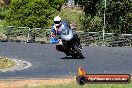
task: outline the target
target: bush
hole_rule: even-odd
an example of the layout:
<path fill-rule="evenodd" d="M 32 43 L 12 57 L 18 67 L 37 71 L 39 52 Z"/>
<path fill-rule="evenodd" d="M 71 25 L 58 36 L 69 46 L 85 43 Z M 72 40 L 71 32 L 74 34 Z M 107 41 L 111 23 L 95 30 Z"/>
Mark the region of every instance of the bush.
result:
<path fill-rule="evenodd" d="M 76 8 L 69 8 L 68 7 L 61 9 L 61 12 L 59 14 L 62 18 L 63 19 L 67 21 L 71 24 L 75 25 L 77 28 L 77 30 L 80 30 L 81 26 L 81 23 L 79 18 L 82 16 L 83 12 L 83 11 L 78 8 L 74 7 Z"/>
<path fill-rule="evenodd" d="M 5 19 L 5 23 L 3 24 L 10 26 L 14 26 L 18 27 L 23 26 L 33 28 L 39 28 L 48 27 L 51 23 L 51 18 L 52 20 L 54 16 L 59 13 L 59 11 L 64 1 L 62 0 L 12 0 L 11 4 L 9 5 L 9 9 L 7 11 L 6 17 Z"/>

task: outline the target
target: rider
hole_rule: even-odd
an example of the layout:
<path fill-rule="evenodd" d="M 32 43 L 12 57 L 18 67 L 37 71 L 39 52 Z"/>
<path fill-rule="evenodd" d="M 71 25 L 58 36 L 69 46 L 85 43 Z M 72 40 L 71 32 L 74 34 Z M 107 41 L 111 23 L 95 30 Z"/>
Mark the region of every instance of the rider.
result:
<path fill-rule="evenodd" d="M 56 38 L 56 36 L 61 34 L 62 29 L 67 27 L 70 28 L 70 27 L 66 21 L 61 20 L 61 17 L 57 16 L 54 18 L 54 24 L 52 26 L 51 32 L 51 36 L 54 38 Z M 51 42 L 52 42 L 52 41 L 51 40 Z"/>
<path fill-rule="evenodd" d="M 63 20 L 61 20 L 61 17 L 57 16 L 54 18 L 54 23 L 51 30 L 51 35 L 54 40 L 58 34 L 59 35 L 60 35 L 62 30 L 64 29 L 62 28 L 67 28 L 68 26 L 69 30 L 71 28 L 67 22 Z M 75 33 L 75 38 L 76 38 L 78 43 L 80 47 L 81 48 L 82 48 L 80 44 L 80 40 L 76 34 Z M 51 43 L 55 43 L 53 42 L 51 41 Z M 58 43 L 60 41 L 55 42 Z"/>

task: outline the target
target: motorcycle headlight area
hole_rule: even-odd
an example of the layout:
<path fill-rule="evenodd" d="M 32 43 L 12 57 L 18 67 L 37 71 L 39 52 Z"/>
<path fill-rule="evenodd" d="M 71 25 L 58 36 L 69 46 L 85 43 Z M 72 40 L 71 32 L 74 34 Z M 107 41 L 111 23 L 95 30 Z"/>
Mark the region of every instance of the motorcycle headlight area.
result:
<path fill-rule="evenodd" d="M 72 39 L 73 38 L 73 34 L 72 30 L 68 29 L 69 30 L 63 30 L 61 34 L 61 39 L 64 40 L 68 41 Z"/>
<path fill-rule="evenodd" d="M 68 35 L 69 33 L 69 31 L 65 29 L 65 30 L 62 31 L 62 35 Z"/>

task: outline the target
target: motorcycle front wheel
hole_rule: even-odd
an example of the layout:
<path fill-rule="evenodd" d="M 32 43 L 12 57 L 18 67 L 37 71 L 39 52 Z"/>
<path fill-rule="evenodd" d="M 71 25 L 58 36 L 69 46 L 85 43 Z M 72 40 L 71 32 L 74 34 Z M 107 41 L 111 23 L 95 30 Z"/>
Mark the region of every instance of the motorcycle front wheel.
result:
<path fill-rule="evenodd" d="M 79 49 L 75 44 L 74 49 L 76 53 L 76 54 L 73 55 L 73 57 L 80 58 L 80 59 L 84 59 L 83 55 L 82 54 L 80 49 Z"/>

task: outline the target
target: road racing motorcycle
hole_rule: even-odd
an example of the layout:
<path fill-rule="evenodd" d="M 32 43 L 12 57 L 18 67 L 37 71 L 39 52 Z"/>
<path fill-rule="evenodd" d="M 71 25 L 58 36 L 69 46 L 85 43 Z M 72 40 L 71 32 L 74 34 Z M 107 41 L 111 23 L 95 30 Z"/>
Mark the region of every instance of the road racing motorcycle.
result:
<path fill-rule="evenodd" d="M 77 43 L 81 41 L 78 41 L 78 37 L 77 34 L 74 33 L 72 29 L 66 28 L 62 30 L 61 35 L 60 35 L 55 38 L 56 39 L 51 41 L 58 42 L 59 42 L 56 46 L 56 50 L 59 51 L 64 52 L 66 54 L 66 58 L 68 56 L 72 56 L 74 58 L 84 59 L 83 55 L 81 51 L 82 48 L 81 48 L 79 43 Z"/>

